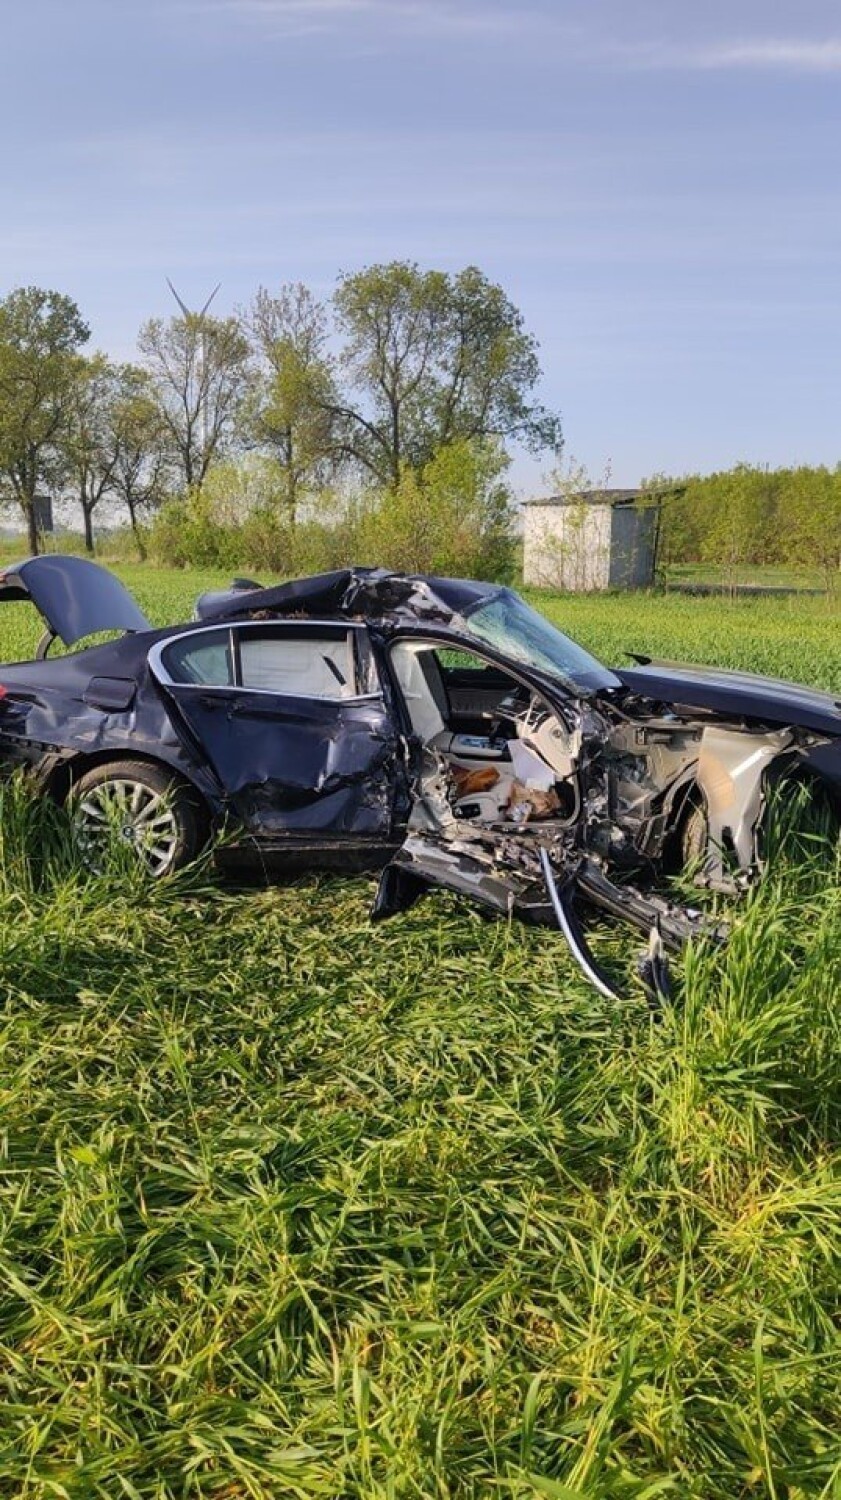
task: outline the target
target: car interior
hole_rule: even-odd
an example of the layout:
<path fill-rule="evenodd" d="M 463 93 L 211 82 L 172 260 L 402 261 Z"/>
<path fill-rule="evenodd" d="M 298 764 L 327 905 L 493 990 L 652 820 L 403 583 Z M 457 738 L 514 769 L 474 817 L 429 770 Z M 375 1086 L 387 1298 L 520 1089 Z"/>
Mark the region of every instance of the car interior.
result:
<path fill-rule="evenodd" d="M 422 781 L 430 787 L 444 779 L 450 804 L 458 818 L 489 824 L 554 820 L 567 821 L 576 808 L 575 773 L 577 745 L 575 738 L 531 689 L 480 657 L 461 651 L 453 652 L 431 642 L 401 640 L 391 648 L 391 663 L 414 733 L 424 749 Z"/>
<path fill-rule="evenodd" d="M 577 810 L 576 764 L 579 746 L 576 731 L 570 731 L 532 689 L 479 655 L 426 640 L 402 639 L 391 645 L 390 662 L 411 728 L 422 749 L 421 792 L 434 827 L 443 816 L 486 825 L 572 820 Z M 343 701 L 371 688 L 370 664 L 360 654 L 366 633 L 340 628 L 314 632 L 312 627 L 285 624 L 281 629 L 274 625 L 223 627 L 173 640 L 164 651 L 163 665 L 175 683 Z"/>

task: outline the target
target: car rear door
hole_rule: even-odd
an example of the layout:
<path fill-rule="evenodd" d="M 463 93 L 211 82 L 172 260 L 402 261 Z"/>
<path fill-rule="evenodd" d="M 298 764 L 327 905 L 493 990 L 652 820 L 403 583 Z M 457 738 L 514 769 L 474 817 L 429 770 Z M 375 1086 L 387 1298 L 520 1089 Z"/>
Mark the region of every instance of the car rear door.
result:
<path fill-rule="evenodd" d="M 194 753 L 211 765 L 234 816 L 257 838 L 281 837 L 316 843 L 325 839 L 390 841 L 399 813 L 404 772 L 401 743 L 382 696 L 365 629 L 341 622 L 247 622 L 192 630 L 159 645 L 150 655 L 150 669 L 175 707 L 174 720 Z"/>

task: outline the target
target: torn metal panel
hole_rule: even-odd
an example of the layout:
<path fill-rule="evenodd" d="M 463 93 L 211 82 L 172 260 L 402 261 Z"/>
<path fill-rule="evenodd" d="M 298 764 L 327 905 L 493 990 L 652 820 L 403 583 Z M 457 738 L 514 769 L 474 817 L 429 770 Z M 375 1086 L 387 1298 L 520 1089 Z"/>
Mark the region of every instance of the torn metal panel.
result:
<path fill-rule="evenodd" d="M 216 592 L 203 595 L 197 603 L 197 614 L 201 620 L 243 618 L 250 615 L 281 616 L 298 615 L 319 618 L 341 615 L 347 618 L 366 617 L 380 618 L 394 612 L 408 613 L 419 619 L 450 620 L 456 610 L 438 597 L 428 581 L 375 568 L 347 568 L 263 589 L 232 588 L 225 595 Z M 494 585 L 474 585 L 479 591 L 490 592 Z"/>
<path fill-rule="evenodd" d="M 798 684 L 755 674 L 714 667 L 689 666 L 671 662 L 647 662 L 644 666 L 619 669 L 618 676 L 635 695 L 654 703 L 663 702 L 688 708 L 696 708 L 721 717 L 736 725 L 749 719 L 770 725 L 791 725 L 819 733 L 841 736 L 841 703 L 836 695 Z"/>
<path fill-rule="evenodd" d="M 222 787 L 228 806 L 248 829 L 272 835 L 284 830 L 389 836 L 399 784 L 399 744 L 381 699 L 351 700 L 307 698 L 238 689 L 203 691 L 175 684 L 166 689 L 196 745 L 200 744 Z"/>
<path fill-rule="evenodd" d="M 815 784 L 823 786 L 841 814 L 841 738 L 833 740 L 815 740 L 800 749 L 798 757 L 798 766 L 809 776 L 814 779 Z"/>
<path fill-rule="evenodd" d="M 409 834 L 388 868 L 405 878 L 398 880 L 384 872 L 372 913 L 379 918 L 391 915 L 414 903 L 424 887 L 437 886 L 466 897 L 502 915 L 511 915 L 519 897 L 532 882 L 517 871 L 496 867 L 493 857 L 480 843 L 455 839 L 445 843 L 419 834 Z M 413 892 L 413 899 L 406 901 L 407 892 Z"/>
<path fill-rule="evenodd" d="M 719 889 L 732 890 L 736 881 L 747 876 L 758 860 L 757 834 L 764 803 L 764 779 L 767 769 L 790 748 L 794 740 L 793 731 L 786 729 L 765 733 L 743 732 L 711 726 L 702 733 L 696 780 L 703 794 L 707 822 L 708 850 L 703 870 L 703 881 Z"/>

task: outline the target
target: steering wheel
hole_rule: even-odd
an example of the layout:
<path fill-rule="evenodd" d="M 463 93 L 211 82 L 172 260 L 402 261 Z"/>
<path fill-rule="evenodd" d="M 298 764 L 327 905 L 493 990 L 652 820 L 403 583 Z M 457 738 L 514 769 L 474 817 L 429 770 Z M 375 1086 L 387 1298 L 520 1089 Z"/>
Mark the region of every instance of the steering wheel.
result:
<path fill-rule="evenodd" d="M 489 736 L 492 740 L 501 736 L 510 739 L 510 732 L 503 735 L 503 725 L 516 726 L 528 713 L 531 696 L 524 687 L 517 685 L 498 702 L 493 711 L 483 715 L 490 721 Z"/>
<path fill-rule="evenodd" d="M 47 628 L 41 636 L 36 647 L 35 660 L 43 660 L 47 657 L 53 643 L 57 638 L 56 633 Z"/>

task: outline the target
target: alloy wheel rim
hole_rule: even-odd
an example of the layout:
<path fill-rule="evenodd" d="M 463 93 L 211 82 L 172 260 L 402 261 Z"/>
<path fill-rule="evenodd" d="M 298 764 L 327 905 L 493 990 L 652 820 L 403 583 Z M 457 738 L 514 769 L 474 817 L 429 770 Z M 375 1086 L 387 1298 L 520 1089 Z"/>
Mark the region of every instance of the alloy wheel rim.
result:
<path fill-rule="evenodd" d="M 128 845 L 151 873 L 157 876 L 166 873 L 173 863 L 179 840 L 179 825 L 168 794 L 157 792 L 143 783 L 129 779 L 116 778 L 99 784 L 79 798 L 75 810 L 76 822 L 88 855 L 94 855 L 112 840 Z"/>

